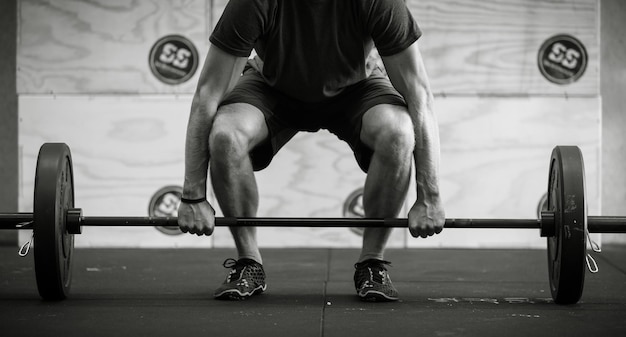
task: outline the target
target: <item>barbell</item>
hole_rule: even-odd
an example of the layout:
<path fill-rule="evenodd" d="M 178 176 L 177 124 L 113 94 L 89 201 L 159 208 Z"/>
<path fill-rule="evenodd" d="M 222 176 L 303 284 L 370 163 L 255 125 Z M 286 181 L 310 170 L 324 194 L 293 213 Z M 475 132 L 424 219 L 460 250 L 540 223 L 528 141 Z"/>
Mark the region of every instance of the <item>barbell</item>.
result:
<path fill-rule="evenodd" d="M 587 216 L 584 165 L 580 149 L 575 146 L 557 146 L 551 153 L 546 206 L 538 219 L 446 219 L 444 228 L 540 229 L 540 236 L 547 238 L 547 250 L 550 290 L 554 302 L 558 304 L 576 304 L 582 296 L 586 265 L 587 233 L 626 233 L 626 217 L 612 216 Z M 81 208 L 75 208 L 73 170 L 70 148 L 65 143 L 46 143 L 40 149 L 37 160 L 34 190 L 33 213 L 0 213 L 0 229 L 33 230 L 35 275 L 39 294 L 45 300 L 63 300 L 69 295 L 72 278 L 72 258 L 74 250 L 74 235 L 80 234 L 82 226 L 178 226 L 176 217 L 109 217 L 83 216 Z M 299 227 L 381 227 L 408 228 L 407 219 L 396 218 L 388 219 L 364 218 L 245 218 L 217 217 L 215 226 Z"/>

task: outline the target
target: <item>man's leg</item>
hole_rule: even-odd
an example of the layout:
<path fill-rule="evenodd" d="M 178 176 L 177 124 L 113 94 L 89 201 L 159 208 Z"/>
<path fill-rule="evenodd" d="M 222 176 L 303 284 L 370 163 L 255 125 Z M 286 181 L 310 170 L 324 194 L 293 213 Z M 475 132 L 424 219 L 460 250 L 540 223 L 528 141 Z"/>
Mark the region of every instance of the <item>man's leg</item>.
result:
<path fill-rule="evenodd" d="M 363 203 L 366 217 L 383 218 L 396 217 L 401 209 L 407 191 L 411 168 L 411 157 L 414 146 L 414 140 L 412 122 L 405 108 L 401 106 L 382 104 L 371 108 L 363 115 L 360 138 L 363 143 L 373 150 L 364 189 Z M 398 300 L 398 292 L 392 284 L 386 266 L 390 263 L 384 260 L 384 249 L 391 232 L 390 228 L 366 228 L 363 235 L 363 245 L 359 261 L 355 266 L 354 281 L 358 296 L 362 299 L 368 301 L 393 301 Z"/>
<path fill-rule="evenodd" d="M 372 107 L 364 114 L 362 120 L 361 141 L 373 150 L 373 154 L 365 183 L 363 203 L 366 217 L 381 218 L 397 217 L 405 199 L 408 188 L 412 163 L 412 155 L 414 147 L 414 133 L 411 119 L 404 106 L 383 104 Z M 392 229 L 382 228 L 366 228 L 363 235 L 363 245 L 359 262 L 371 259 L 383 260 L 384 249 Z"/>
<path fill-rule="evenodd" d="M 236 103 L 220 107 L 215 118 L 209 139 L 209 147 L 211 155 L 210 171 L 212 182 L 218 202 L 225 216 L 230 217 L 255 217 L 258 206 L 258 192 L 252 164 L 249 154 L 250 150 L 267 139 L 269 134 L 263 113 L 253 105 L 242 103 Z M 251 259 L 262 264 L 261 255 L 258 248 L 256 236 L 256 227 L 230 227 L 238 251 L 239 259 Z"/>

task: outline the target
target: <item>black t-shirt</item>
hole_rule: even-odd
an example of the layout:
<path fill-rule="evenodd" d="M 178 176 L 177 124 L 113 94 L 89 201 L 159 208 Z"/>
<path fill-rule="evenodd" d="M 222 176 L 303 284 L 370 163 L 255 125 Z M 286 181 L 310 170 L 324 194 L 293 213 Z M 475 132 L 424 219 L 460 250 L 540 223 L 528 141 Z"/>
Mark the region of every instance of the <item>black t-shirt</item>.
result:
<path fill-rule="evenodd" d="M 254 48 L 263 62 L 262 75 L 268 84 L 287 95 L 306 102 L 318 102 L 336 95 L 346 87 L 366 78 L 365 60 L 374 45 L 381 56 L 393 55 L 407 48 L 421 36 L 421 32 L 403 0 L 230 0 L 210 37 L 212 43 L 229 54 L 240 57 L 248 57 Z"/>

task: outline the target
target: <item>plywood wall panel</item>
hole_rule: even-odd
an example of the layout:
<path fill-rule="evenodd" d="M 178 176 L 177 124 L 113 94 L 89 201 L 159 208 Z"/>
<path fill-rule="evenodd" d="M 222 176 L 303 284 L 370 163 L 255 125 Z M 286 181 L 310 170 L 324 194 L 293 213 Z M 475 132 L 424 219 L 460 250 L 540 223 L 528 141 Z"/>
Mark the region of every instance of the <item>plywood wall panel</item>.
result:
<path fill-rule="evenodd" d="M 409 0 L 408 5 L 424 31 L 424 36 L 419 41 L 435 93 L 442 95 L 521 95 L 594 96 L 599 94 L 599 0 L 546 1 L 542 0 L 491 0 L 483 1 L 437 0 L 427 1 Z M 198 0 L 158 1 L 76 1 L 26 0 L 20 2 L 18 49 L 18 93 L 23 94 L 48 94 L 87 93 L 92 94 L 127 93 L 193 93 L 198 74 L 182 85 L 171 86 L 159 82 L 149 71 L 147 60 L 150 49 L 159 37 L 169 34 L 182 34 L 191 39 L 199 50 L 201 64 L 207 49 L 208 37 L 226 5 L 226 0 L 202 1 Z M 547 81 L 538 71 L 537 54 L 542 43 L 555 34 L 570 34 L 579 39 L 586 47 L 589 60 L 586 72 L 580 80 L 570 85 L 557 85 Z"/>
<path fill-rule="evenodd" d="M 164 35 L 179 34 L 191 40 L 197 48 L 202 60 L 207 50 L 207 30 L 210 25 L 210 6 L 203 0 L 141 1 L 118 0 L 114 1 L 79 1 L 25 0 L 19 2 L 19 24 L 17 66 L 18 94 L 62 94 L 91 93 L 105 94 L 116 93 L 132 94 L 143 93 L 190 93 L 194 91 L 198 73 L 188 81 L 179 85 L 168 85 L 161 82 L 151 73 L 148 62 L 149 54 L 154 43 Z"/>
<path fill-rule="evenodd" d="M 441 94 L 464 94 L 497 95 L 523 94 L 538 95 L 599 95 L 599 0 L 542 1 L 538 0 L 497 0 L 479 1 L 444 0 L 430 1 L 408 0 L 408 4 L 425 34 L 419 41 L 434 91 Z M 538 71 L 537 54 L 542 43 L 552 36 L 558 34 L 569 34 L 579 39 L 587 49 L 589 60 L 586 72 L 578 82 L 568 85 L 557 85 L 547 81 Z"/>
<path fill-rule="evenodd" d="M 20 128 L 19 139 L 21 158 L 20 207 L 21 211 L 32 211 L 32 204 L 36 158 L 39 148 L 43 142 L 65 142 L 70 146 L 73 158 L 76 204 L 88 215 L 98 215 L 147 216 L 150 199 L 157 190 L 166 185 L 179 185 L 183 177 L 184 138 L 191 97 L 178 98 L 168 97 L 138 97 L 134 96 L 104 97 L 68 96 L 64 97 L 32 96 L 20 96 Z M 77 246 L 134 246 L 143 247 L 164 244 L 171 246 L 210 246 L 211 240 L 198 240 L 190 236 L 183 236 L 172 239 L 151 228 L 93 228 L 84 229 L 84 234 L 77 237 Z"/>
<path fill-rule="evenodd" d="M 599 214 L 599 136 L 598 99 L 516 98 L 457 98 L 437 99 L 436 110 L 439 117 L 442 145 L 441 168 L 441 186 L 448 217 L 532 218 L 536 216 L 536 207 L 547 186 L 547 167 L 552 146 L 559 144 L 575 144 L 582 147 L 586 161 L 589 214 Z M 37 151 L 43 142 L 56 141 L 66 142 L 71 146 L 74 159 L 77 204 L 88 215 L 114 215 L 145 216 L 150 198 L 160 188 L 167 185 L 181 185 L 183 177 L 183 150 L 186 125 L 191 96 L 151 96 L 91 97 L 79 96 L 47 97 L 21 96 L 20 101 L 20 126 L 19 141 L 21 152 L 20 211 L 32 211 L 32 194 Z M 341 217 L 343 204 L 350 193 L 363 185 L 365 176 L 358 168 L 348 147 L 328 132 L 300 134 L 282 150 L 268 169 L 257 174 L 260 194 L 259 216 L 308 217 Z M 226 228 L 218 228 L 212 238 L 199 238 L 190 235 L 168 237 L 151 228 L 86 228 L 76 243 L 80 246 L 208 246 L 233 247 L 233 242 Z M 389 246 L 491 247 L 495 246 L 522 247 L 544 245 L 537 232 L 517 231 L 477 231 L 472 234 L 457 230 L 446 231 L 446 235 L 427 240 L 409 240 L 405 230 L 395 230 Z M 361 238 L 349 229 L 266 228 L 259 230 L 259 240 L 262 247 L 360 247 Z M 415 197 L 413 192 L 406 204 L 411 205 Z"/>
<path fill-rule="evenodd" d="M 21 159 L 20 210 L 32 211 L 32 195 L 37 151 L 43 142 L 67 142 L 72 149 L 76 187 L 76 202 L 86 215 L 99 215 L 146 216 L 150 198 L 160 187 L 182 184 L 184 169 L 184 141 L 191 96 L 96 96 L 92 97 L 80 96 L 20 96 L 20 137 Z M 259 216 L 341 217 L 343 200 L 354 190 L 362 186 L 364 175 L 357 166 L 348 147 L 329 133 L 299 135 L 281 151 L 270 168 L 258 174 L 258 181 L 261 194 Z M 131 228 L 87 228 L 77 240 L 77 246 L 204 246 L 209 245 L 232 246 L 232 241 L 226 229 L 219 228 L 212 238 L 199 238 L 189 235 L 178 237 L 166 237 L 152 228 Z M 267 228 L 260 231 L 262 246 L 357 246 L 361 238 L 346 229 L 326 229 L 320 230 Z M 405 240 L 403 232 L 391 240 L 391 246 L 403 246 Z M 217 203 L 213 203 L 221 215 Z"/>

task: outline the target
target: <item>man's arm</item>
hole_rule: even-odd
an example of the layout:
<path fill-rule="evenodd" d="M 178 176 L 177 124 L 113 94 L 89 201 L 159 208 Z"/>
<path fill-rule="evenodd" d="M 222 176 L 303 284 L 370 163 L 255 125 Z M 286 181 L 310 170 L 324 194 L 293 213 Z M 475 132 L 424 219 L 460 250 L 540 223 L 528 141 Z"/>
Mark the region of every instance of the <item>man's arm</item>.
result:
<path fill-rule="evenodd" d="M 206 197 L 207 174 L 210 156 L 208 143 L 209 135 L 218 106 L 225 95 L 234 85 L 240 76 L 246 63 L 247 58 L 233 56 L 211 45 L 206 58 L 192 103 L 187 132 L 185 147 L 185 174 L 183 190 L 183 198 L 190 199 L 200 199 Z M 214 224 L 213 208 L 206 202 L 197 204 L 181 204 L 179 211 L 179 225 L 183 231 L 199 235 L 212 233 Z"/>
<path fill-rule="evenodd" d="M 445 220 L 445 216 L 440 196 L 438 175 L 440 151 L 439 134 L 437 120 L 433 110 L 433 98 L 425 68 L 417 43 L 416 41 L 408 48 L 394 55 L 383 57 L 383 61 L 389 77 L 393 85 L 404 98 L 407 104 L 414 126 L 415 134 L 415 144 L 414 155 L 416 172 L 417 200 L 409 213 L 409 229 L 414 237 L 426 237 L 442 231 Z"/>

